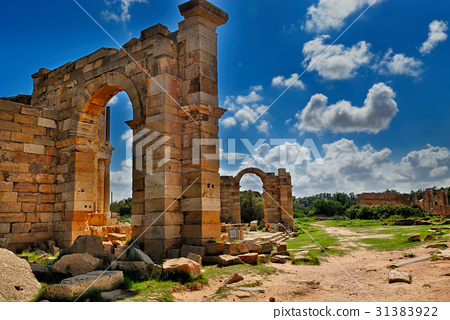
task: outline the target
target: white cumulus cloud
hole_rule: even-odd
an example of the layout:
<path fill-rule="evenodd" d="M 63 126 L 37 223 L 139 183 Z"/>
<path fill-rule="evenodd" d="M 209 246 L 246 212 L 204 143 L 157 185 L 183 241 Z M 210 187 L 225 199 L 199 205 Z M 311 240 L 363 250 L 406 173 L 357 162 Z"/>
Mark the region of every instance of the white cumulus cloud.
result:
<path fill-rule="evenodd" d="M 297 73 L 293 73 L 290 78 L 286 79 L 285 78 L 284 76 L 277 76 L 272 79 L 272 86 L 277 87 L 287 88 L 289 87 L 298 88 L 303 90 L 305 87 L 304 83 L 300 80 L 299 81 L 299 76 Z"/>
<path fill-rule="evenodd" d="M 427 40 L 422 44 L 419 50 L 422 55 L 428 54 L 435 48 L 436 48 L 439 43 L 445 41 L 447 38 L 448 22 L 436 20 L 432 21 L 429 26 L 429 31 Z"/>
<path fill-rule="evenodd" d="M 262 133 L 268 133 L 271 126 L 267 120 L 258 119 L 267 112 L 268 106 L 260 103 L 265 98 L 259 94 L 263 89 L 262 85 L 250 86 L 250 92 L 248 95 L 228 96 L 225 99 L 223 107 L 227 109 L 228 111 L 225 118 L 220 123 L 226 128 L 230 128 L 239 124 L 242 130 L 247 130 L 251 124 L 255 125 L 257 130 Z"/>
<path fill-rule="evenodd" d="M 235 119 L 232 117 L 227 117 L 225 118 L 221 121 L 221 124 L 226 128 L 232 127 L 236 125 L 237 124 L 236 119 Z"/>
<path fill-rule="evenodd" d="M 394 100 L 395 94 L 391 88 L 383 83 L 377 83 L 369 91 L 363 107 L 356 107 L 352 106 L 351 102 L 343 100 L 331 105 L 327 106 L 328 98 L 320 93 L 312 96 L 306 107 L 295 116 L 298 120 L 296 126 L 300 131 L 319 132 L 329 130 L 336 132 L 362 132 L 377 133 L 382 130 L 388 128 L 391 121 L 398 111 L 397 104 Z"/>
<path fill-rule="evenodd" d="M 265 120 L 261 120 L 258 125 L 256 125 L 257 130 L 261 133 L 263 133 L 268 134 L 271 127 L 271 125 Z"/>
<path fill-rule="evenodd" d="M 131 16 L 129 12 L 130 6 L 135 3 L 147 3 L 147 0 L 105 0 L 106 5 L 111 9 L 106 9 L 101 12 L 101 17 L 107 21 L 112 21 L 125 23 L 131 20 Z M 119 9 L 114 11 L 116 4 L 119 4 Z"/>
<path fill-rule="evenodd" d="M 110 176 L 111 186 L 111 190 L 113 194 L 114 201 L 116 201 L 128 198 L 132 196 L 132 159 L 126 159 L 121 164 L 121 169 L 117 171 L 111 171 Z"/>
<path fill-rule="evenodd" d="M 304 25 L 304 29 L 309 32 L 321 33 L 332 29 L 337 30 L 341 29 L 344 25 L 344 20 L 355 12 L 366 8 L 376 1 L 372 0 L 319 0 L 318 4 L 310 6 L 307 10 L 306 21 Z"/>
<path fill-rule="evenodd" d="M 256 90 L 255 91 L 253 86 L 252 88 L 253 89 L 248 95 L 244 96 L 240 95 L 236 97 L 236 103 L 241 105 L 246 104 L 255 103 L 261 101 L 263 98 L 258 94 Z"/>
<path fill-rule="evenodd" d="M 330 37 L 327 35 L 322 35 L 304 44 L 303 49 L 304 60 L 303 65 L 310 72 L 314 70 L 318 72 L 321 77 L 328 80 L 337 80 L 348 79 L 354 77 L 357 69 L 369 63 L 373 56 L 370 52 L 370 44 L 364 41 L 361 41 L 351 47 L 346 47 L 343 45 L 328 45 L 323 42 Z"/>
<path fill-rule="evenodd" d="M 381 74 L 392 75 L 405 75 L 413 77 L 419 77 L 422 72 L 421 68 L 423 64 L 421 61 L 416 59 L 412 57 L 407 57 L 403 54 L 394 54 L 393 49 L 389 48 L 381 61 L 373 66 L 373 69 L 377 71 Z"/>

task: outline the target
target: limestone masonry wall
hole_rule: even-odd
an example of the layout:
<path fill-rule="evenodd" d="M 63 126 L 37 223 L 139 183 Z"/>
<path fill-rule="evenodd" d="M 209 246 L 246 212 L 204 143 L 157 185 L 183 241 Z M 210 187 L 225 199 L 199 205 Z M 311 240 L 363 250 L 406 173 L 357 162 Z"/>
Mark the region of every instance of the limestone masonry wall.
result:
<path fill-rule="evenodd" d="M 113 148 L 105 135 L 106 107 L 112 97 L 122 91 L 126 92 L 132 104 L 133 116 L 127 123 L 133 131 L 133 199 L 132 218 L 133 236 L 141 238 L 145 250 L 157 262 L 166 257 L 169 250 L 178 249 L 184 244 L 199 245 L 220 239 L 220 190 L 219 159 L 207 156 L 218 153 L 219 120 L 225 111 L 218 106 L 217 41 L 216 29 L 227 22 L 229 15 L 205 0 L 192 0 L 178 7 L 184 20 L 180 22 L 178 31 L 170 32 L 167 27 L 159 24 L 142 31 L 139 39 L 132 39 L 120 49 L 102 48 L 91 54 L 52 70 L 42 69 L 33 75 L 33 90 L 30 107 L 9 101 L 1 101 L 0 137 L 1 141 L 0 186 L 0 239 L 9 242 L 9 247 L 19 249 L 37 241 L 53 238 L 61 248 L 71 245 L 77 236 L 101 232 L 109 222 L 109 166 Z M 209 141 L 217 141 L 217 145 L 211 145 Z"/>
<path fill-rule="evenodd" d="M 55 140 L 57 133 L 57 123 L 58 115 L 56 111 L 45 108 L 39 108 L 0 99 L 0 238 L 5 239 L 9 246 L 19 249 L 25 248 L 28 244 L 53 238 L 53 233 L 62 228 L 60 223 L 63 219 L 63 204 L 61 196 L 56 184 L 58 171 L 58 160 L 55 145 Z"/>
<path fill-rule="evenodd" d="M 293 212 L 293 207 L 292 186 L 290 173 L 283 169 L 278 169 L 278 176 L 273 173 L 266 173 L 257 168 L 247 168 L 238 173 L 235 177 L 225 176 L 221 177 L 220 195 L 221 203 L 221 221 L 227 223 L 241 223 L 240 200 L 240 180 L 246 174 L 255 174 L 261 179 L 263 186 L 264 212 L 265 225 L 268 229 L 270 224 L 285 223 L 292 229 L 294 225 Z"/>
<path fill-rule="evenodd" d="M 413 204 L 410 198 L 409 194 L 384 193 L 383 193 L 363 193 L 357 195 L 357 205 L 379 205 L 384 204 L 393 203 L 401 205 L 411 206 Z"/>

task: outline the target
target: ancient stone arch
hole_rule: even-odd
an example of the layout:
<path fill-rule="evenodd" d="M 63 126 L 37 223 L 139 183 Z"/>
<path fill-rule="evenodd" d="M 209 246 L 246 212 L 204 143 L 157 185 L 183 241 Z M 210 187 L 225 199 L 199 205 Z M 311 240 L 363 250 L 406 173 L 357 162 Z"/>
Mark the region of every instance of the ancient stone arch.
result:
<path fill-rule="evenodd" d="M 107 228 L 109 162 L 113 149 L 108 140 L 106 131 L 107 103 L 117 93 L 125 90 L 133 106 L 133 118 L 127 123 L 133 131 L 133 206 L 132 224 L 134 237 L 141 236 L 145 251 L 157 262 L 168 256 L 170 249 L 179 249 L 182 244 L 200 245 L 220 239 L 220 191 L 219 158 L 207 155 L 218 153 L 218 122 L 225 110 L 218 107 L 217 42 L 217 27 L 227 22 L 229 15 L 205 0 L 192 0 L 179 6 L 180 13 L 184 18 L 175 32 L 160 24 L 142 31 L 139 39 L 132 39 L 120 49 L 103 48 L 74 62 L 70 62 L 54 70 L 41 69 L 33 76 L 33 92 L 30 105 L 1 100 L 0 109 L 7 114 L 7 122 L 0 124 L 13 138 L 1 144 L 1 152 L 7 152 L 7 164 L 2 164 L 2 174 L 6 167 L 10 172 L 1 175 L 0 188 L 8 202 L 0 204 L 0 238 L 5 239 L 15 248 L 25 247 L 30 243 L 54 238 L 60 247 L 67 247 L 80 235 L 91 234 L 93 224 Z M 40 162 L 29 169 L 31 161 L 36 161 L 37 156 Z M 199 156 L 193 159 L 193 151 L 199 151 Z M 210 141 L 217 141 L 217 145 L 211 145 Z"/>
<path fill-rule="evenodd" d="M 293 204 L 291 178 L 290 174 L 284 169 L 278 169 L 278 176 L 273 173 L 266 173 L 260 169 L 256 168 L 247 168 L 238 173 L 235 177 L 225 176 L 221 176 L 221 218 L 222 222 L 231 223 L 241 223 L 240 202 L 240 181 L 245 174 L 256 174 L 261 180 L 263 185 L 264 211 L 264 220 L 266 228 L 271 224 L 281 223 L 288 224 L 292 229 L 294 224 L 293 217 Z"/>

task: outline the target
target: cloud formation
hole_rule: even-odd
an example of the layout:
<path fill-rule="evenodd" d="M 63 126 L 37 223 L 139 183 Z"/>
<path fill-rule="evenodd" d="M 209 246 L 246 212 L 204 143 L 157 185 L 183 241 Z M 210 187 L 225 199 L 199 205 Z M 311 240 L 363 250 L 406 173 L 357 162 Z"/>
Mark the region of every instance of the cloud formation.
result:
<path fill-rule="evenodd" d="M 329 80 L 339 80 L 348 79 L 354 77 L 357 69 L 369 63 L 373 56 L 370 52 L 370 44 L 364 41 L 361 41 L 351 47 L 346 47 L 342 44 L 336 45 L 328 45 L 324 43 L 324 40 L 329 39 L 329 35 L 322 35 L 304 44 L 303 49 L 304 60 L 303 65 L 310 72 L 316 70 L 322 78 Z"/>
<path fill-rule="evenodd" d="M 422 72 L 422 67 L 423 63 L 419 60 L 412 57 L 407 57 L 403 54 L 395 54 L 391 48 L 387 50 L 387 51 L 381 61 L 373 66 L 374 70 L 381 74 L 388 75 L 405 75 L 413 77 L 419 77 Z"/>
<path fill-rule="evenodd" d="M 294 196 L 306 196 L 326 192 L 377 192 L 389 189 L 395 189 L 401 192 L 408 192 L 415 189 L 436 186 L 446 186 L 450 185 L 449 169 L 450 165 L 450 152 L 447 148 L 437 147 L 429 145 L 423 149 L 409 152 L 400 161 L 394 162 L 391 158 L 392 152 L 389 148 L 376 149 L 369 144 L 359 147 L 353 140 L 341 139 L 334 142 L 322 145 L 321 152 L 323 159 L 322 163 L 311 157 L 310 150 L 302 147 L 297 143 L 287 143 L 277 146 L 261 145 L 258 149 L 259 155 L 247 157 L 236 170 L 225 171 L 221 168 L 221 174 L 236 175 L 239 171 L 248 167 L 256 167 L 269 172 L 276 172 L 281 166 L 291 173 Z M 249 182 L 241 182 L 242 189 L 251 189 L 255 182 L 254 178 Z M 280 161 L 280 153 L 287 159 L 287 163 Z M 262 183 L 257 179 L 258 185 Z"/>
<path fill-rule="evenodd" d="M 366 8 L 374 2 L 374 0 L 320 0 L 318 4 L 310 6 L 307 10 L 306 21 L 304 25 L 304 29 L 309 32 L 320 33 L 328 31 L 333 29 L 338 30 L 344 26 L 344 20 L 357 11 Z"/>
<path fill-rule="evenodd" d="M 129 12 L 130 6 L 135 3 L 147 3 L 147 0 L 105 0 L 105 2 L 110 9 L 106 9 L 101 12 L 101 17 L 107 21 L 111 21 L 125 23 L 131 20 L 131 16 Z M 111 11 L 116 4 L 120 4 L 120 8 L 117 12 Z"/>
<path fill-rule="evenodd" d="M 267 120 L 260 119 L 258 118 L 266 112 L 269 106 L 258 103 L 265 99 L 259 93 L 264 90 L 262 85 L 250 86 L 250 91 L 249 95 L 227 96 L 223 107 L 227 109 L 229 113 L 235 112 L 234 114 L 225 116 L 221 121 L 221 124 L 226 128 L 230 128 L 239 124 L 242 130 L 247 130 L 250 124 L 255 124 L 257 130 L 262 133 L 268 133 L 271 126 Z M 256 123 L 254 123 L 256 119 L 259 119 Z"/>
<path fill-rule="evenodd" d="M 429 26 L 429 31 L 427 40 L 422 44 L 419 50 L 422 55 L 428 54 L 435 48 L 436 48 L 439 43 L 445 41 L 447 38 L 448 22 L 436 20 L 432 21 Z"/>
<path fill-rule="evenodd" d="M 391 88 L 383 83 L 377 83 L 369 91 L 363 107 L 356 107 L 352 106 L 351 102 L 343 100 L 331 105 L 327 106 L 328 98 L 321 94 L 317 94 L 311 97 L 310 101 L 304 109 L 296 115 L 297 120 L 296 128 L 302 132 L 306 131 L 311 132 L 320 132 L 330 130 L 334 132 L 363 132 L 376 133 L 387 128 L 391 121 L 398 111 L 397 104 L 394 100 L 395 94 Z"/>
<path fill-rule="evenodd" d="M 285 79 L 285 77 L 283 76 L 278 76 L 273 78 L 272 81 L 272 86 L 276 87 L 285 88 L 291 87 L 292 88 L 297 88 L 302 90 L 306 88 L 305 87 L 304 83 L 300 80 L 299 81 L 299 76 L 297 73 L 293 73 L 289 79 Z"/>

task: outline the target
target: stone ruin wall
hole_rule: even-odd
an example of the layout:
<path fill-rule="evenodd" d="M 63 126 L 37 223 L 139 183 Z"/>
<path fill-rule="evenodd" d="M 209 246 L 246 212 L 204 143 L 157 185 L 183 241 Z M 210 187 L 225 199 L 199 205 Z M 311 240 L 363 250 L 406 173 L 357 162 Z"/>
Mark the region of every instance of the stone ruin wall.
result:
<path fill-rule="evenodd" d="M 153 151 L 153 167 L 148 169 L 145 155 L 136 154 L 134 147 L 132 236 L 142 236 L 145 250 L 156 262 L 166 257 L 169 250 L 179 248 L 183 244 L 200 245 L 220 239 L 220 190 L 219 159 L 207 158 L 204 154 L 215 154 L 218 146 L 207 145 L 210 139 L 218 139 L 218 123 L 225 110 L 218 107 L 217 42 L 216 28 L 228 21 L 228 14 L 204 0 L 192 0 L 178 7 L 184 20 L 179 23 L 179 31 L 172 32 L 160 24 L 142 31 L 139 39 L 133 39 L 123 46 L 123 50 L 103 48 L 94 53 L 53 70 L 42 69 L 33 76 L 33 92 L 30 106 L 6 101 L 0 101 L 1 116 L 0 125 L 1 150 L 0 183 L 0 238 L 8 239 L 10 247 L 21 249 L 34 242 L 53 238 L 61 248 L 67 247 L 80 235 L 91 233 L 91 226 L 104 225 L 106 219 L 103 215 L 108 209 L 106 183 L 112 147 L 105 139 L 105 106 L 114 95 L 122 91 L 127 93 L 133 108 L 133 119 L 127 122 L 135 136 L 146 130 L 158 133 L 167 140 Z M 201 144 L 199 161 L 193 161 L 194 140 Z M 136 160 L 141 160 L 142 168 L 136 169 Z M 147 148 L 152 142 L 147 142 L 142 147 Z M 170 147 L 170 157 L 165 151 Z M 152 174 L 145 174 L 151 169 Z"/>
<path fill-rule="evenodd" d="M 294 226 L 293 211 L 293 203 L 291 177 L 289 173 L 284 169 L 278 169 L 278 176 L 273 173 L 266 173 L 259 169 L 255 168 L 248 168 L 238 173 L 235 177 L 227 176 L 221 176 L 220 196 L 221 202 L 221 221 L 225 223 L 241 223 L 240 200 L 240 181 L 243 176 L 250 173 L 257 175 L 261 180 L 263 185 L 264 211 L 264 219 L 265 227 L 268 228 L 270 224 L 276 224 L 280 222 L 288 225 L 292 229 Z"/>
<path fill-rule="evenodd" d="M 442 218 L 450 217 L 450 207 L 448 199 L 448 190 L 443 190 L 435 191 L 429 187 L 423 194 L 423 200 L 421 201 L 421 205 L 422 209 L 433 214 L 438 215 Z"/>
<path fill-rule="evenodd" d="M 400 205 L 411 206 L 413 203 L 410 198 L 409 194 L 384 193 L 383 193 L 363 193 L 357 195 L 357 205 L 378 205 L 392 203 Z"/>
<path fill-rule="evenodd" d="M 57 185 L 58 161 L 56 144 L 58 112 L 45 108 L 37 108 L 32 106 L 4 100 L 0 100 L 0 240 L 15 248 L 22 249 L 30 243 L 52 239 L 55 234 L 63 231 L 64 227 L 61 223 L 64 214 L 62 198 Z"/>

